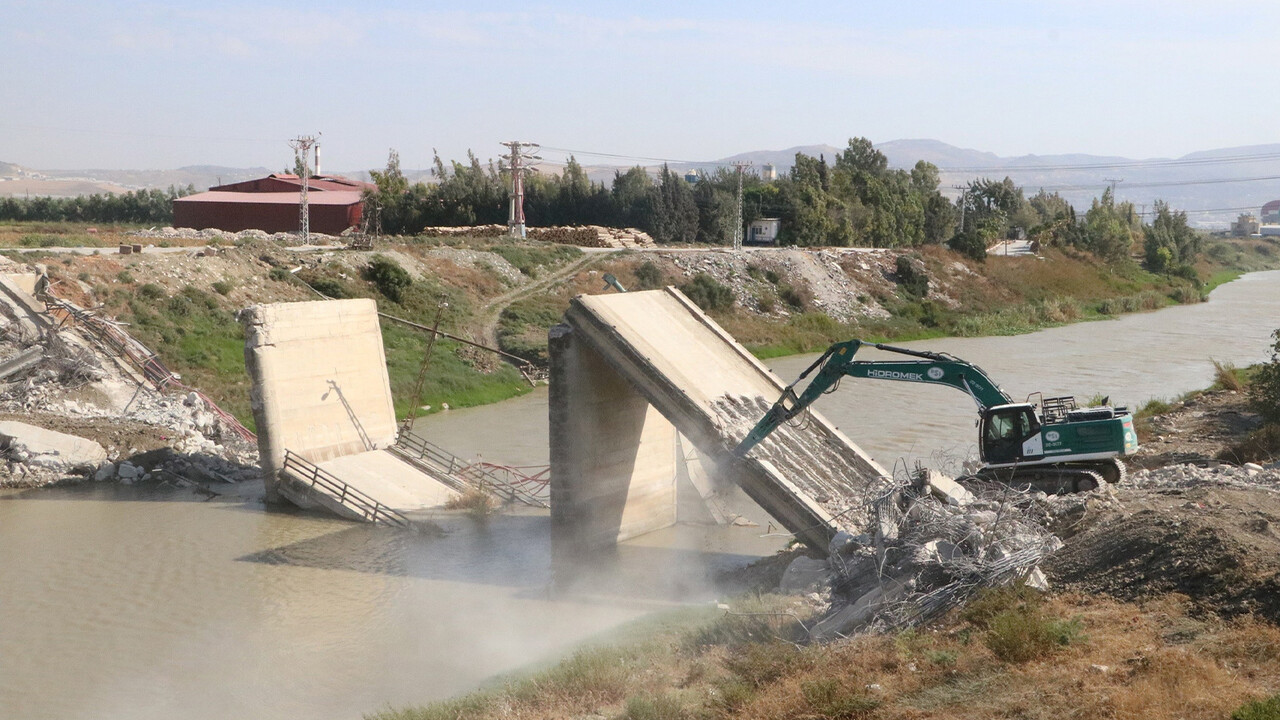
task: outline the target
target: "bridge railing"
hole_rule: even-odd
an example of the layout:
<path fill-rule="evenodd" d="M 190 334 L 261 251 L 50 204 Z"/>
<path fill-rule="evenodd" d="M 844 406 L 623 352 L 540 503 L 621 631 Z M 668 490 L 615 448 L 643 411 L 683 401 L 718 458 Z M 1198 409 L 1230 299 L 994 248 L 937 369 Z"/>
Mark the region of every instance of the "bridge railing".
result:
<path fill-rule="evenodd" d="M 349 485 L 332 474 L 292 452 L 286 450 L 282 471 L 292 480 L 302 484 L 352 510 L 369 522 L 382 523 L 404 528 L 412 527 L 409 519 L 400 512 L 388 507 L 361 491 Z"/>

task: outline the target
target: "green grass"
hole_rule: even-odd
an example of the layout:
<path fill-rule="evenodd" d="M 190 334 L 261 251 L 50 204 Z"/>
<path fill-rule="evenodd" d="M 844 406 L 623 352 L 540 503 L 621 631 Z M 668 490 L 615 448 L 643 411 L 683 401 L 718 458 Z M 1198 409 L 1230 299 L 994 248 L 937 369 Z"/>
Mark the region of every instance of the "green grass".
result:
<path fill-rule="evenodd" d="M 456 408 L 469 407 L 497 402 L 528 393 L 532 388 L 514 367 L 504 362 L 492 373 L 477 372 L 458 355 L 459 343 L 442 339 L 435 342 L 421 401 L 422 405 L 431 405 L 431 412 L 439 411 L 444 403 Z M 384 319 L 381 324 L 396 417 L 405 417 L 413 403 L 413 392 L 425 353 L 427 342 L 427 333 Z"/>
<path fill-rule="evenodd" d="M 557 296 L 549 295 L 538 295 L 515 302 L 504 308 L 499 318 L 498 337 L 500 349 L 544 366 L 548 361 L 547 347 L 548 331 L 550 327 L 560 322 L 568 304 Z"/>
<path fill-rule="evenodd" d="M 505 259 L 528 277 L 537 277 L 548 269 L 557 267 L 583 256 L 583 251 L 575 246 L 571 246 L 548 243 L 526 244 L 499 244 L 486 248 Z"/>
<path fill-rule="evenodd" d="M 1250 702 L 1234 711 L 1231 716 L 1231 720 L 1280 720 L 1280 693 L 1267 698 Z"/>

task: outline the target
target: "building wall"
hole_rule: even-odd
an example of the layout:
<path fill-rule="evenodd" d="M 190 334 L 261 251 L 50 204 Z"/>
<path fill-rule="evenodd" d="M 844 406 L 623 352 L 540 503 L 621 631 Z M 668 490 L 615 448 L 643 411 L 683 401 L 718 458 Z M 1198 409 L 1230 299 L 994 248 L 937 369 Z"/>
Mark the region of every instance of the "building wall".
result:
<path fill-rule="evenodd" d="M 246 193 L 245 202 L 221 202 L 175 199 L 173 204 L 174 226 L 195 229 L 212 228 L 232 232 L 255 229 L 272 233 L 300 231 L 298 205 L 252 202 L 253 193 Z M 357 202 L 351 205 L 310 205 L 310 229 L 314 232 L 337 235 L 361 222 L 362 204 Z"/>

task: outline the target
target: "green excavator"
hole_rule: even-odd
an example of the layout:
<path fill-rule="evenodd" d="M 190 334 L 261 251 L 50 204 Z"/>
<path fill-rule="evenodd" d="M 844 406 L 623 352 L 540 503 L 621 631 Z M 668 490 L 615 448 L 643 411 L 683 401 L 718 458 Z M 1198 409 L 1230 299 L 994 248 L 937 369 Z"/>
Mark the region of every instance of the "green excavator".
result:
<path fill-rule="evenodd" d="M 1124 466 L 1119 457 L 1136 453 L 1138 444 L 1131 413 L 1122 407 L 1078 407 L 1073 397 L 1046 398 L 1035 392 L 1023 403 L 1015 403 L 981 368 L 948 354 L 919 351 L 853 339 L 832 345 L 792 383 L 734 451 L 740 458 L 785 422 L 802 413 L 823 394 L 833 391 L 844 377 L 864 378 L 941 385 L 957 388 L 974 399 L 979 412 L 980 455 L 984 465 L 970 477 L 1053 493 L 1088 491 L 1106 482 L 1119 482 L 1124 476 Z M 918 358 L 914 360 L 854 360 L 859 349 L 864 346 Z M 795 387 L 816 369 L 817 374 L 798 396 Z"/>

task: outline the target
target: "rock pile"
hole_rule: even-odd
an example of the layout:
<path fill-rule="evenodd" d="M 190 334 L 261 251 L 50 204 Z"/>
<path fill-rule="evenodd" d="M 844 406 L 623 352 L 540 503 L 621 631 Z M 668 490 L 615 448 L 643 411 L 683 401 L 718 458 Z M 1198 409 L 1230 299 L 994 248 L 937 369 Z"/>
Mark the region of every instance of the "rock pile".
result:
<path fill-rule="evenodd" d="M 172 239 L 212 241 L 234 243 L 255 240 L 267 240 L 286 245 L 296 245 L 301 243 L 300 233 L 292 232 L 267 233 L 261 230 L 252 229 L 235 232 L 225 231 L 211 228 L 198 230 L 186 228 L 167 227 L 131 231 L 126 234 L 131 236 L 152 239 Z M 312 232 L 309 237 L 312 244 L 331 244 L 340 240 L 335 236 Z"/>
<path fill-rule="evenodd" d="M 577 226 L 532 227 L 527 230 L 528 239 L 585 247 L 623 249 L 653 247 L 655 243 L 649 235 L 641 230 L 633 228 L 622 229 L 591 225 Z M 418 235 L 428 237 L 457 237 L 494 238 L 506 235 L 509 229 L 501 224 L 473 226 L 449 227 L 445 226 L 424 228 Z"/>

